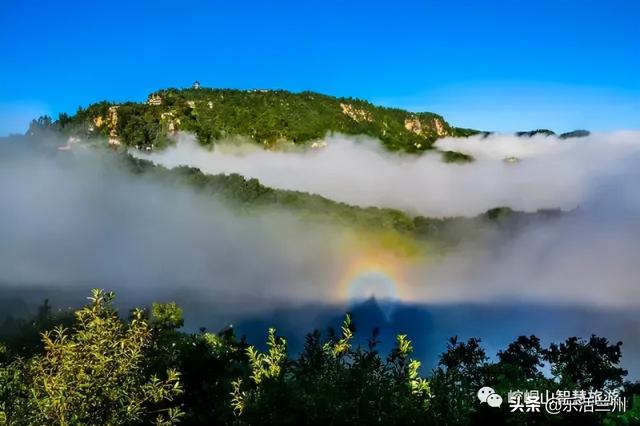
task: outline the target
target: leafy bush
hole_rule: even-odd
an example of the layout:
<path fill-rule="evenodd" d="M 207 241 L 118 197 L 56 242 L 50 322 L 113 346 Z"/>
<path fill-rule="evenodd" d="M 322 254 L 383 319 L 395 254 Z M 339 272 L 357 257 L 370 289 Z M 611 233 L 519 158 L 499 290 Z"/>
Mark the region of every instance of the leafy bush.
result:
<path fill-rule="evenodd" d="M 89 305 L 76 312 L 76 321 L 72 330 L 61 327 L 43 333 L 44 353 L 25 361 L 18 359 L 0 369 L 0 392 L 6 395 L 3 411 L 8 424 L 84 424 L 88 425 L 119 424 L 153 420 L 157 424 L 172 424 L 181 416 L 181 412 L 176 406 L 160 411 L 152 409 L 155 404 L 171 400 L 182 392 L 178 371 L 169 370 L 166 379 L 145 375 L 145 366 L 153 338 L 152 331 L 141 310 L 134 310 L 128 323 L 121 320 L 112 306 L 113 294 L 94 289 Z"/>
<path fill-rule="evenodd" d="M 421 423 L 421 417 L 428 407 L 430 395 L 428 382 L 417 374 L 421 363 L 409 358 L 412 351 L 411 344 L 404 335 L 398 336 L 396 346 L 386 358 L 382 357 L 376 349 L 378 342 L 374 334 L 367 348 L 352 345 L 353 333 L 351 320 L 348 314 L 342 326 L 342 335 L 323 340 L 318 332 L 308 335 L 304 350 L 297 360 L 288 360 L 286 353 L 286 341 L 275 335 L 275 330 L 269 330 L 266 352 L 262 353 L 251 347 L 246 350 L 252 372 L 248 381 L 235 380 L 232 403 L 238 417 L 248 424 L 367 424 L 380 423 L 383 418 L 385 424 L 410 424 Z"/>

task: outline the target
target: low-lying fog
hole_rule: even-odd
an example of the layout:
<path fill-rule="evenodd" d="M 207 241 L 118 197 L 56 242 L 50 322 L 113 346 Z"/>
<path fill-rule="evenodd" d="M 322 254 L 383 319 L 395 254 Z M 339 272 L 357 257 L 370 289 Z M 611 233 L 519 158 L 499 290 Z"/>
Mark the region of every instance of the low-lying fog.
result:
<path fill-rule="evenodd" d="M 266 151 L 255 145 L 236 141 L 222 143 L 209 150 L 202 148 L 191 134 L 179 134 L 175 145 L 161 152 L 145 153 L 131 152 L 136 155 L 166 166 L 190 165 L 210 174 L 235 173 L 256 178 L 270 187 L 311 192 L 354 205 L 389 207 L 427 216 L 473 216 L 497 206 L 509 206 L 520 211 L 535 211 L 541 208 L 557 208 L 572 209 L 584 202 L 602 181 L 631 169 L 633 160 L 626 162 L 629 156 L 637 155 L 640 148 L 640 132 L 594 133 L 584 138 L 560 139 L 554 136 L 518 137 L 506 134 L 492 134 L 486 137 L 480 135 L 468 138 L 444 138 L 436 142 L 437 149 L 457 151 L 473 155 L 476 161 L 469 164 L 445 164 L 437 153 L 418 156 L 392 154 L 385 151 L 377 140 L 365 137 L 330 136 L 315 145 L 327 145 L 322 148 L 288 152 Z M 521 160 L 514 163 L 504 159 Z"/>
<path fill-rule="evenodd" d="M 174 148 L 144 156 L 167 166 L 190 164 L 208 173 L 235 172 L 259 179 L 267 186 L 308 191 L 353 204 L 396 207 L 421 215 L 475 215 L 498 205 L 529 211 L 551 207 L 576 209 L 558 220 L 522 229 L 517 235 L 486 239 L 473 237 L 446 255 L 407 260 L 392 258 L 382 269 L 390 269 L 389 279 L 400 302 L 381 313 L 391 332 L 407 330 L 424 356 L 430 357 L 434 348 L 443 347 L 446 335 L 485 337 L 490 345 L 502 346 L 521 334 L 535 333 L 555 341 L 573 334 L 587 335 L 592 332 L 625 342 L 624 361 L 633 374 L 640 375 L 640 286 L 636 278 L 640 275 L 640 133 L 619 132 L 566 140 L 549 137 L 518 138 L 509 135 L 440 140 L 437 147 L 471 153 L 477 160 L 469 164 L 443 164 L 435 154 L 414 157 L 383 153 L 374 141 L 329 137 L 325 148 L 298 152 L 268 152 L 252 147 L 221 147 L 209 152 L 197 147 L 186 134 Z M 160 183 L 147 176 L 132 175 L 113 152 L 76 145 L 71 151 L 26 149 L 26 140 L 0 140 L 0 309 L 18 306 L 13 300 L 36 301 L 48 296 L 56 303 L 82 304 L 91 287 L 114 289 L 123 305 L 173 299 L 185 305 L 189 327 L 217 327 L 236 321 L 244 332 L 254 336 L 270 322 L 295 335 L 335 320 L 349 304 L 347 288 L 367 267 L 351 276 L 353 260 L 372 251 L 352 243 L 355 231 L 340 226 L 306 221 L 291 212 L 278 210 L 239 213 L 221 201 L 187 187 Z M 376 315 L 361 315 L 364 330 Z M 516 156 L 521 161 L 506 164 L 504 157 Z"/>
<path fill-rule="evenodd" d="M 560 207 L 572 211 L 561 220 L 526 229 L 517 238 L 486 241 L 469 241 L 447 257 L 409 267 L 409 300 L 434 302 L 489 302 L 499 299 L 561 304 L 574 303 L 601 306 L 638 306 L 640 301 L 638 253 L 640 229 L 640 132 L 595 133 L 587 137 L 562 140 L 554 136 L 517 137 L 513 135 L 478 136 L 465 139 L 446 138 L 436 142 L 438 147 L 472 154 L 477 161 L 467 164 L 445 164 L 436 153 L 416 157 L 386 153 L 374 140 L 341 136 L 328 137 L 324 148 L 290 152 L 274 152 L 243 144 L 222 144 L 209 151 L 199 146 L 190 135 L 181 134 L 176 145 L 163 152 L 137 155 L 168 167 L 190 165 L 209 173 L 238 173 L 259 179 L 268 186 L 308 191 L 353 204 L 393 207 L 425 215 L 477 215 L 495 206 L 508 206 L 517 210 L 534 211 L 544 208 Z M 516 163 L 503 160 L 512 157 L 519 159 Z"/>

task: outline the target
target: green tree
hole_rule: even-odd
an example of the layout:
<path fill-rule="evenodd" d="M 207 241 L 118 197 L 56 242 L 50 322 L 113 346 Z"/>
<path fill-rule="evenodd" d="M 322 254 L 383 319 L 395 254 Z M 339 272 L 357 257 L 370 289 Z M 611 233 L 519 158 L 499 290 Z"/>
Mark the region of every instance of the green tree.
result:
<path fill-rule="evenodd" d="M 529 336 L 520 336 L 503 351 L 498 351 L 499 366 L 509 367 L 510 373 L 514 375 L 511 381 L 521 382 L 523 381 L 540 379 L 542 375 L 540 368 L 544 366 L 543 359 L 544 354 L 538 337 L 533 335 Z"/>
<path fill-rule="evenodd" d="M 42 133 L 52 129 L 53 122 L 51 117 L 47 115 L 43 115 L 31 121 L 27 133 L 29 135 L 34 135 Z"/>
<path fill-rule="evenodd" d="M 171 400 L 183 391 L 176 371 L 168 371 L 164 380 L 155 375 L 147 376 L 144 370 L 152 340 L 152 331 L 141 310 L 134 311 L 128 324 L 121 320 L 112 305 L 114 294 L 95 289 L 90 298 L 90 304 L 75 313 L 76 321 L 73 330 L 60 327 L 43 334 L 44 354 L 33 358 L 20 369 L 30 390 L 27 401 L 13 401 L 13 405 L 21 410 L 4 413 L 10 424 L 103 425 L 128 424 L 141 421 L 154 421 L 158 424 L 172 424 L 180 418 L 182 412 L 175 406 L 158 410 L 155 405 Z"/>
<path fill-rule="evenodd" d="M 557 344 L 553 343 L 544 353 L 544 357 L 551 365 L 551 371 L 554 376 L 559 379 L 562 385 L 584 390 L 619 389 L 623 384 L 623 379 L 628 372 L 620 367 L 622 341 L 611 345 L 607 339 L 592 335 L 588 341 L 574 337 L 570 337 L 563 343 Z"/>
<path fill-rule="evenodd" d="M 446 351 L 440 356 L 439 365 L 434 371 L 431 378 L 431 384 L 433 395 L 431 417 L 434 423 L 446 425 L 461 425 L 468 424 L 471 420 L 470 416 L 476 404 L 476 393 L 481 387 L 486 386 L 486 371 L 488 364 L 488 359 L 484 350 L 480 344 L 480 339 L 472 338 L 465 342 L 460 342 L 456 335 L 449 340 Z"/>
<path fill-rule="evenodd" d="M 431 394 L 428 382 L 419 375 L 420 362 L 409 358 L 412 351 L 411 342 L 403 335 L 398 335 L 395 347 L 387 357 L 381 356 L 377 350 L 378 340 L 375 331 L 367 347 L 353 345 L 354 328 L 348 315 L 344 322 L 339 336 L 330 335 L 324 340 L 318 331 L 308 335 L 304 350 L 296 360 L 288 359 L 286 352 L 286 341 L 275 334 L 275 330 L 270 329 L 267 340 L 267 350 L 263 353 L 250 346 L 247 352 L 251 368 L 250 377 L 235 381 L 232 402 L 240 421 L 250 424 L 377 424 L 423 424 L 426 420 L 426 415 Z"/>

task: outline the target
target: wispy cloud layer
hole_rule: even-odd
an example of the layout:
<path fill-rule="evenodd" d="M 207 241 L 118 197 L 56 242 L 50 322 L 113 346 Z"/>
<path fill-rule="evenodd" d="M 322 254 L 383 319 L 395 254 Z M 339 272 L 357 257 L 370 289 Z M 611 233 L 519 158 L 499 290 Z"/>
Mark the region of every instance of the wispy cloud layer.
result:
<path fill-rule="evenodd" d="M 200 147 L 191 135 L 181 134 L 176 145 L 162 152 L 138 155 L 165 166 L 190 165 L 210 174 L 235 173 L 257 178 L 268 186 L 316 193 L 336 200 L 358 205 L 391 207 L 426 216 L 476 215 L 496 206 L 506 206 L 525 211 L 534 211 L 541 208 L 555 208 L 572 209 L 581 204 L 601 181 L 620 172 L 620 161 L 640 151 L 640 132 L 596 133 L 588 137 L 564 140 L 540 135 L 528 138 L 497 134 L 487 137 L 477 136 L 465 139 L 447 138 L 438 141 L 436 145 L 440 150 L 455 150 L 473 155 L 477 160 L 467 164 L 445 164 L 438 154 L 426 154 L 418 157 L 384 152 L 377 141 L 364 138 L 351 138 L 339 135 L 325 138 L 325 148 L 290 152 L 265 151 L 252 145 L 220 144 L 209 150 Z M 511 157 L 518 162 L 503 161 Z"/>
<path fill-rule="evenodd" d="M 543 136 L 519 139 L 505 135 L 438 141 L 438 147 L 472 153 L 477 161 L 466 165 L 445 164 L 434 154 L 418 157 L 382 153 L 372 141 L 329 137 L 326 148 L 311 151 L 267 152 L 253 146 L 221 146 L 210 152 L 202 149 L 187 135 L 172 149 L 146 157 L 169 166 L 187 163 L 209 172 L 235 172 L 259 178 L 267 185 L 311 191 L 351 203 L 397 207 L 425 215 L 475 214 L 500 205 L 529 210 L 556 206 L 574 210 L 557 220 L 529 225 L 516 233 L 496 228 L 485 236 L 470 235 L 454 250 L 392 266 L 400 268 L 404 300 L 429 303 L 515 301 L 548 304 L 572 304 L 615 307 L 640 305 L 639 268 L 640 215 L 638 134 L 614 133 L 563 141 Z M 337 225 L 311 223 L 287 211 L 261 210 L 259 214 L 237 213 L 221 201 L 184 186 L 168 186 L 149 177 L 130 174 L 113 155 L 80 147 L 50 157 L 32 153 L 0 157 L 0 282 L 3 288 L 104 286 L 136 298 L 190 297 L 219 306 L 221 310 L 264 309 L 273 304 L 337 301 L 347 297 L 340 283 L 348 262 L 366 252 L 375 255 L 376 248 L 348 243 L 354 231 Z M 517 156 L 521 161 L 511 164 L 503 162 L 504 156 Z"/>

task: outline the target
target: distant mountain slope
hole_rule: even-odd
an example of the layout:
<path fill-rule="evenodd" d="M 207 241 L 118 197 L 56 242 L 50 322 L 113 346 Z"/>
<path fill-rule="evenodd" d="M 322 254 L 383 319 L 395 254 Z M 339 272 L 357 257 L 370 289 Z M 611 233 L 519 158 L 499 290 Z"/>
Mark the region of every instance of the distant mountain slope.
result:
<path fill-rule="evenodd" d="M 590 132 L 586 130 L 576 130 L 569 132 L 558 134 L 551 130 L 547 129 L 536 129 L 538 130 L 516 132 L 516 135 L 522 137 L 530 137 L 538 135 L 551 136 L 557 136 L 561 139 L 573 138 L 580 137 L 585 137 L 590 135 Z"/>
<path fill-rule="evenodd" d="M 299 144 L 316 140 L 331 132 L 338 132 L 350 135 L 366 135 L 380 139 L 386 148 L 393 151 L 418 152 L 429 149 L 437 138 L 447 136 L 467 136 L 477 132 L 470 129 L 458 129 L 451 126 L 442 116 L 430 112 L 414 113 L 399 109 L 380 107 L 363 100 L 334 97 L 311 92 L 294 93 L 281 90 L 257 90 L 203 89 L 166 89 L 150 94 L 146 103 L 133 103 L 115 104 L 107 102 L 94 103 L 85 109 L 80 108 L 74 116 L 62 115 L 54 124 L 65 133 L 87 136 L 107 136 L 113 144 L 146 148 L 162 148 L 167 142 L 167 136 L 179 130 L 195 133 L 202 144 L 210 144 L 217 139 L 233 136 L 243 136 L 270 148 L 284 142 Z"/>

